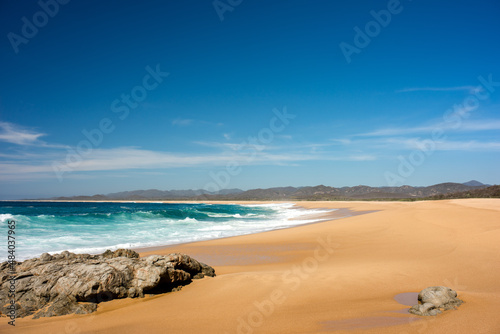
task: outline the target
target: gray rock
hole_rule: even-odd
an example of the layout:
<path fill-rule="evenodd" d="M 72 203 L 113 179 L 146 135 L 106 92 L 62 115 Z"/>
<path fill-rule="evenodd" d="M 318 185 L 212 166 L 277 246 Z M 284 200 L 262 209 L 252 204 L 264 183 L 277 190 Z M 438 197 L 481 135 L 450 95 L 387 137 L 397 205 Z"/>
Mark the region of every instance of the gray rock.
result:
<path fill-rule="evenodd" d="M 163 256 L 154 255 L 142 258 L 135 252 L 131 250 L 120 249 L 114 252 L 108 250 L 101 255 L 76 254 L 65 251 L 59 254 L 52 255 L 45 253 L 39 257 L 16 263 L 16 311 L 18 318 L 34 314 L 33 318 L 56 316 L 74 313 L 83 314 L 94 312 L 97 308 L 98 303 L 116 298 L 137 297 L 142 297 L 146 294 L 155 294 L 181 290 L 181 286 L 188 284 L 194 279 L 206 276 L 215 276 L 214 268 L 199 262 L 185 254 L 176 253 Z M 7 315 L 9 303 L 10 268 L 7 262 L 0 263 L 0 312 Z"/>
<path fill-rule="evenodd" d="M 444 310 L 448 310 L 455 309 L 464 302 L 458 298 L 456 291 L 444 286 L 436 286 L 423 289 L 418 296 L 418 302 L 420 302 L 409 309 L 409 313 L 422 316 L 434 316 L 440 314 Z"/>

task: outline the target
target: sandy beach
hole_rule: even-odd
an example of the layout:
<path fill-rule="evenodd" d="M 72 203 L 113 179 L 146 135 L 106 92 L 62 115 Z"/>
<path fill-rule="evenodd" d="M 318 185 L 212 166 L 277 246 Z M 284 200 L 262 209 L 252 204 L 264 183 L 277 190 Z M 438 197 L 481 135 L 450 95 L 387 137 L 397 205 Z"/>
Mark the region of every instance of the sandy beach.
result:
<path fill-rule="evenodd" d="M 327 221 L 256 234 L 180 245 L 141 252 L 141 256 L 182 252 L 214 267 L 218 276 L 197 280 L 180 291 L 146 298 L 114 300 L 100 304 L 97 312 L 89 315 L 72 315 L 34 320 L 27 318 L 17 319 L 15 328 L 7 325 L 7 318 L 1 318 L 0 332 L 5 333 L 229 333 L 448 333 L 500 333 L 500 199 L 468 199 L 460 200 L 405 202 L 298 202 L 297 205 L 307 208 L 337 208 L 362 213 L 345 218 L 335 217 Z M 437 317 L 419 317 L 408 314 L 406 310 L 416 302 L 416 293 L 428 286 L 444 285 L 456 290 L 465 303 L 458 310 L 445 312 Z"/>

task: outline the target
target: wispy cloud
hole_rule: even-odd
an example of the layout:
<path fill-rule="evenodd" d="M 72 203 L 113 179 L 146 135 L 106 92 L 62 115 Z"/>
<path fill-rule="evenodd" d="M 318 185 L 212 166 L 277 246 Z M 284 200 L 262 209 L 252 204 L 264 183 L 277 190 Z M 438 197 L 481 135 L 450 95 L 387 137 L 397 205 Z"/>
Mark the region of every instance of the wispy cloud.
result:
<path fill-rule="evenodd" d="M 479 131 L 496 130 L 500 130 L 500 120 L 485 120 L 483 121 L 470 121 L 464 122 L 464 124 L 458 129 L 461 129 L 465 131 Z"/>
<path fill-rule="evenodd" d="M 250 149 L 239 151 L 229 150 L 208 154 L 182 154 L 148 150 L 132 147 L 123 147 L 110 149 L 96 149 L 80 161 L 73 164 L 66 165 L 64 170 L 69 171 L 64 175 L 71 178 L 82 173 L 110 171 L 141 170 L 153 170 L 186 167 L 226 166 L 230 162 L 237 162 L 240 166 L 251 165 L 295 165 L 300 162 L 309 161 L 367 161 L 376 159 L 375 155 L 355 154 L 346 154 L 335 152 L 306 153 L 281 151 L 277 152 L 260 151 L 256 149 Z M 26 161 L 12 160 L 0 162 L 0 180 L 26 180 L 50 177 L 55 178 L 53 163 L 65 164 L 65 156 L 61 150 L 60 156 L 56 159 L 45 157 Z"/>
<path fill-rule="evenodd" d="M 500 130 L 500 120 L 493 119 L 495 120 L 469 121 L 463 121 L 458 128 L 454 122 L 441 122 L 431 125 L 411 127 L 391 128 L 385 128 L 355 135 L 356 136 L 370 136 L 374 137 L 381 136 L 390 136 L 431 133 L 433 131 L 438 129 L 450 131 L 461 131 L 466 132 L 479 131 Z"/>
<path fill-rule="evenodd" d="M 442 92 L 458 91 L 462 91 L 473 94 L 482 90 L 481 86 L 456 86 L 452 87 L 420 87 L 406 88 L 398 90 L 395 92 L 398 93 L 417 92 L 421 91 Z"/>
<path fill-rule="evenodd" d="M 376 155 L 372 154 L 362 154 L 360 155 L 352 155 L 337 157 L 333 157 L 329 160 L 344 161 L 373 161 L 378 159 L 378 157 Z"/>
<path fill-rule="evenodd" d="M 442 139 L 436 140 L 430 139 L 433 137 L 415 137 L 411 138 L 407 137 L 382 137 L 365 139 L 365 138 L 351 141 L 349 146 L 352 150 L 356 149 L 371 150 L 379 158 L 384 154 L 391 151 L 404 150 L 413 150 L 418 149 L 438 151 L 462 151 L 466 152 L 473 151 L 496 152 L 500 151 L 500 141 L 496 141 L 486 140 L 482 141 L 478 140 L 453 140 L 443 137 Z"/>
<path fill-rule="evenodd" d="M 12 160 L 29 160 L 33 161 L 47 159 L 56 159 L 61 156 L 60 155 L 57 151 L 53 151 L 49 152 L 46 151 L 42 153 L 37 153 L 29 152 L 22 150 L 16 151 L 18 150 L 12 150 L 11 153 L 0 153 L 0 158 L 2 158 Z"/>
<path fill-rule="evenodd" d="M 380 137 L 391 136 L 404 135 L 422 133 L 432 131 L 432 129 L 437 127 L 414 127 L 410 128 L 387 128 L 379 129 L 369 132 L 358 134 L 354 136 L 369 137 Z"/>
<path fill-rule="evenodd" d="M 278 135 L 275 137 L 280 138 L 286 140 L 292 140 L 293 138 L 293 136 L 291 135 Z"/>
<path fill-rule="evenodd" d="M 194 123 L 194 121 L 193 119 L 189 119 L 177 118 L 173 120 L 172 121 L 172 125 L 177 126 L 186 126 L 190 125 Z"/>
<path fill-rule="evenodd" d="M 471 140 L 469 141 L 443 141 L 435 142 L 435 150 L 440 151 L 500 151 L 500 142 L 494 141 L 483 141 Z M 421 139 L 406 142 L 409 148 L 416 149 L 423 147 L 427 144 Z"/>
<path fill-rule="evenodd" d="M 174 126 L 185 126 L 200 125 L 219 126 L 223 126 L 223 123 L 219 122 L 216 123 L 214 122 L 202 120 L 193 119 L 183 118 L 178 117 L 178 118 L 173 119 L 171 123 Z"/>
<path fill-rule="evenodd" d="M 50 144 L 40 139 L 42 137 L 47 135 L 47 134 L 31 130 L 19 125 L 13 123 L 5 122 L 0 121 L 0 142 L 4 142 L 21 146 L 33 146 L 46 148 L 51 149 L 65 149 L 70 147 L 66 145 L 54 144 Z"/>
<path fill-rule="evenodd" d="M 336 144 L 339 145 L 349 145 L 352 141 L 351 139 L 343 138 L 335 138 L 337 139 L 333 139 L 329 140 Z"/>
<path fill-rule="evenodd" d="M 39 133 L 23 128 L 20 126 L 12 123 L 6 122 L 0 122 L 0 141 L 6 142 L 19 145 L 33 145 L 39 142 L 39 138 L 46 135 L 43 133 Z"/>
<path fill-rule="evenodd" d="M 244 141 L 240 143 L 223 142 L 205 141 L 194 141 L 193 143 L 197 145 L 208 147 L 217 148 L 224 150 L 239 151 L 244 149 L 250 145 Z M 251 147 L 260 151 L 266 148 L 264 145 L 255 145 Z"/>
<path fill-rule="evenodd" d="M 231 141 L 231 136 L 226 136 L 227 141 L 215 142 L 194 142 L 201 146 L 198 152 L 178 153 L 150 150 L 136 147 L 96 148 L 69 167 L 68 172 L 64 177 L 75 178 L 83 175 L 96 177 L 104 172 L 120 174 L 138 171 L 149 172 L 163 172 L 169 169 L 178 168 L 225 166 L 230 162 L 237 162 L 240 166 L 259 165 L 281 165 L 294 166 L 313 161 L 355 161 L 360 162 L 378 160 L 395 150 L 405 150 L 418 148 L 433 130 L 440 127 L 452 131 L 479 131 L 500 130 L 500 119 L 476 121 L 468 120 L 462 123 L 459 129 L 452 129 L 447 123 L 437 122 L 433 124 L 402 128 L 387 128 L 341 138 L 337 138 L 314 143 L 290 143 L 291 138 L 284 144 L 277 141 L 271 145 L 260 145 L 254 143 Z M 51 145 L 39 139 L 46 134 L 29 130 L 3 121 L 0 125 L 0 140 L 17 145 L 26 145 L 17 151 L 11 148 L 9 152 L 3 152 L 0 156 L 0 180 L 24 180 L 49 178 L 56 178 L 53 163 L 65 164 L 67 149 L 52 149 L 56 147 L 62 148 L 66 146 Z M 436 150 L 471 151 L 500 151 L 500 142 L 489 140 L 479 141 L 476 136 L 472 141 L 457 137 L 453 142 L 449 136 L 436 143 Z M 487 137 L 491 139 L 491 132 Z"/>
<path fill-rule="evenodd" d="M 303 149 L 309 150 L 310 152 L 314 152 L 318 151 L 323 148 L 327 147 L 331 147 L 337 145 L 333 142 L 312 143 L 300 144 L 295 144 L 292 146 L 288 145 L 290 144 L 282 145 L 259 144 L 258 141 L 253 141 L 245 140 L 241 142 L 217 142 L 209 141 L 211 142 L 198 141 L 192 142 L 198 145 L 203 146 L 222 149 L 223 150 L 227 150 L 243 152 L 254 151 L 281 151 L 286 152 L 295 151 Z"/>

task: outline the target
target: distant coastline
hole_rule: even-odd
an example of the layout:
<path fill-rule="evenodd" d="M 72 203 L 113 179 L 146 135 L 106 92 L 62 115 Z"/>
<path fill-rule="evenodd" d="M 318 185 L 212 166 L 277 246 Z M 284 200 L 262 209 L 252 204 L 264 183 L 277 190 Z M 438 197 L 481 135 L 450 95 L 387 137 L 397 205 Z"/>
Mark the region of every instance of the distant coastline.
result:
<path fill-rule="evenodd" d="M 442 183 L 425 187 L 402 186 L 398 187 L 380 187 L 360 186 L 336 188 L 322 185 L 311 187 L 284 187 L 261 189 L 253 189 L 245 191 L 238 189 L 229 189 L 214 193 L 207 192 L 203 190 L 179 190 L 163 191 L 155 189 L 128 191 L 104 195 L 59 197 L 36 199 L 22 199 L 22 201 L 48 201 L 111 202 L 193 202 L 197 203 L 211 201 L 274 201 L 352 201 L 360 200 L 365 201 L 376 200 L 407 201 L 464 198 L 500 198 L 500 186 L 483 184 L 477 181 L 471 181 L 464 183 Z"/>

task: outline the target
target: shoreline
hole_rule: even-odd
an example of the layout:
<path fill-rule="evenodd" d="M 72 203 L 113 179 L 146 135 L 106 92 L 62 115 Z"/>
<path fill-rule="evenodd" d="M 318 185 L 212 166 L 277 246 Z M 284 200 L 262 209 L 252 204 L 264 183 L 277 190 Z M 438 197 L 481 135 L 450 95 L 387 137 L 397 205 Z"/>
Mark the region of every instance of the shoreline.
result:
<path fill-rule="evenodd" d="M 317 333 L 324 332 L 347 333 L 440 333 L 444 330 L 459 334 L 500 332 L 500 324 L 496 319 L 500 306 L 500 268 L 491 264 L 500 263 L 500 199 L 470 199 L 414 202 L 293 202 L 297 205 L 311 209 L 324 208 L 343 208 L 353 211 L 372 211 L 369 213 L 259 233 L 171 246 L 159 250 L 142 252 L 141 256 L 182 252 L 215 268 L 217 276 L 194 281 L 180 291 L 141 299 L 121 299 L 99 304 L 97 312 L 87 315 L 73 315 L 34 320 L 27 318 L 17 319 L 15 328 L 0 322 L 0 332 L 32 333 L 49 332 L 63 333 L 70 327 L 81 333 L 171 332 L 242 333 Z M 416 293 L 428 286 L 444 285 L 456 290 L 465 303 L 457 311 L 447 311 L 436 317 L 417 317 L 405 313 Z"/>
<path fill-rule="evenodd" d="M 172 244 L 168 244 L 148 247 L 136 247 L 131 249 L 139 253 L 146 253 L 150 254 L 156 251 L 160 251 L 167 248 L 179 247 L 194 244 L 201 242 L 234 238 L 237 238 L 243 236 L 260 234 L 280 230 L 297 228 L 303 226 L 320 223 L 325 221 L 329 221 L 346 218 L 363 214 L 374 212 L 375 211 L 360 212 L 352 211 L 345 208 L 339 208 L 327 213 L 305 215 L 290 219 L 293 220 L 314 220 L 305 223 L 272 229 L 272 230 L 252 232 L 245 234 L 230 236 L 194 241 L 190 241 Z M 301 208 L 305 210 L 310 210 L 294 203 L 293 203 L 295 207 L 291 209 Z M 250 203 L 245 203 L 250 205 L 255 204 L 268 204 L 270 203 L 255 202 Z M 322 210 L 330 210 L 327 208 L 315 208 Z M 240 203 L 226 203 L 231 204 L 246 205 Z M 199 202 L 202 203 L 213 204 L 206 202 Z M 216 203 L 219 204 L 227 204 L 225 203 Z M 290 202 L 282 202 L 285 203 L 292 203 Z"/>
<path fill-rule="evenodd" d="M 329 210 L 329 212 L 317 213 L 309 213 L 305 212 L 299 216 L 287 220 L 290 221 L 306 221 L 300 224 L 291 224 L 286 226 L 273 228 L 269 230 L 258 230 L 242 234 L 211 238 L 167 244 L 161 244 L 153 246 L 126 247 L 139 253 L 144 252 L 153 252 L 153 251 L 206 241 L 216 240 L 263 233 L 279 230 L 293 228 L 311 224 L 315 224 L 323 221 L 330 220 L 340 219 L 361 214 L 370 213 L 368 212 L 358 212 L 343 208 L 316 208 L 313 210 Z M 142 201 L 138 202 L 122 201 L 63 201 L 59 200 L 55 201 L 47 200 L 37 201 L 27 200 L 20 200 L 17 202 L 35 202 L 64 203 L 138 203 L 165 204 L 209 204 L 232 205 L 258 205 L 281 204 L 292 204 L 291 210 L 301 210 L 310 211 L 312 210 L 293 202 L 287 201 L 272 202 L 266 201 L 227 201 L 200 201 L 196 202 L 190 201 Z M 76 254 L 86 254 L 97 255 L 103 252 L 76 252 Z M 33 258 L 39 257 L 41 254 L 21 260 L 24 261 Z M 108 250 L 117 250 L 116 246 L 109 246 Z M 52 255 L 60 252 L 47 251 Z M 65 249 L 71 252 L 75 251 Z"/>

